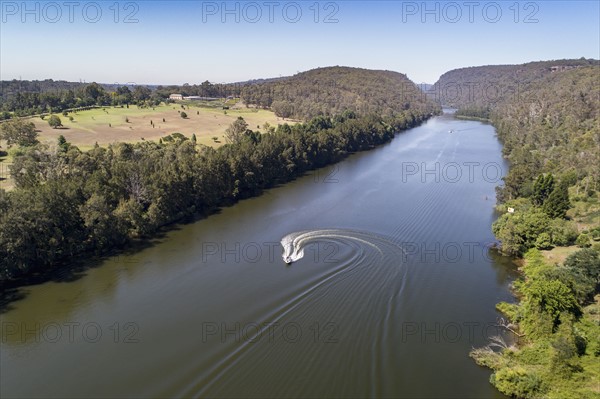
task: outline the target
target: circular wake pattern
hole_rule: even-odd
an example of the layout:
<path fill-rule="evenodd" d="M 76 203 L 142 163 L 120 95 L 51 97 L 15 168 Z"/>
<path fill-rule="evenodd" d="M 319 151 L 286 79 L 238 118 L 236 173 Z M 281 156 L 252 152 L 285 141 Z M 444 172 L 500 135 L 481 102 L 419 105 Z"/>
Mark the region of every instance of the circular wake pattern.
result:
<path fill-rule="evenodd" d="M 281 239 L 283 260 L 288 264 L 302 259 L 303 267 L 288 268 L 289 283 L 280 289 L 265 292 L 260 304 L 253 303 L 253 318 L 243 321 L 231 322 L 217 329 L 227 329 L 227 334 L 212 334 L 207 342 L 211 352 L 209 365 L 199 359 L 198 364 L 190 364 L 190 384 L 174 396 L 191 397 L 258 397 L 267 385 L 282 397 L 293 387 L 296 396 L 315 397 L 332 388 L 341 396 L 347 396 L 369 387 L 364 396 L 382 396 L 387 392 L 386 381 L 394 381 L 396 369 L 389 366 L 393 361 L 394 352 L 390 351 L 399 333 L 407 268 L 404 264 L 405 252 L 402 247 L 385 237 L 373 233 L 346 229 L 322 229 L 290 233 Z M 343 385 L 329 383 L 339 378 L 340 367 L 348 379 Z M 297 375 L 308 381 L 328 381 L 322 386 L 300 383 Z M 317 259 L 310 256 L 325 248 L 326 253 Z M 250 328 L 252 333 L 244 335 L 245 327 Z"/>
<path fill-rule="evenodd" d="M 385 238 L 372 233 L 340 229 L 325 229 L 321 230 L 313 230 L 297 232 L 289 234 L 282 238 L 281 243 L 283 250 L 282 258 L 287 263 L 295 262 L 304 257 L 304 250 L 308 244 L 319 241 L 329 241 L 340 242 L 351 245 L 361 253 L 357 254 L 363 256 L 367 246 L 373 249 L 382 257 L 386 254 L 390 254 L 385 250 L 390 250 L 401 258 L 405 257 L 405 252 L 400 246 Z M 358 246 L 352 244 L 359 244 Z"/>

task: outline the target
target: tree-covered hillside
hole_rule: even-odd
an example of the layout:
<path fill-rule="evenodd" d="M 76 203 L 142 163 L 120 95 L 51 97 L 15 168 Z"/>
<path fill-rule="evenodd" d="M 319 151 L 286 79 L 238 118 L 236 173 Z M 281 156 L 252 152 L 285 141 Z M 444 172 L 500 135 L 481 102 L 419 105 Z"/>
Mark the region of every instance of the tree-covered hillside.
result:
<path fill-rule="evenodd" d="M 280 117 L 307 120 L 320 115 L 329 116 L 349 111 L 361 114 L 377 113 L 388 116 L 406 116 L 436 113 L 439 108 L 425 98 L 421 90 L 403 74 L 389 71 L 378 71 L 345 67 L 326 67 L 303 72 L 288 78 L 243 86 L 241 92 L 242 100 L 247 104 L 265 108 L 271 108 Z"/>
<path fill-rule="evenodd" d="M 518 65 L 495 65 L 461 68 L 444 73 L 428 92 L 429 96 L 445 105 L 464 110 L 489 110 L 499 103 L 516 100 L 522 97 L 523 91 L 527 89 L 530 84 L 538 81 L 546 76 L 588 66 L 598 66 L 598 60 L 574 59 L 560 60 L 534 62 Z"/>
<path fill-rule="evenodd" d="M 502 187 L 497 188 L 498 201 L 516 210 L 514 214 L 503 214 L 494 225 L 494 232 L 502 244 L 502 251 L 508 254 L 521 255 L 531 248 L 546 249 L 555 246 L 568 246 L 576 242 L 583 247 L 592 245 L 591 238 L 587 239 L 589 232 L 597 230 L 600 225 L 600 213 L 598 207 L 598 193 L 600 186 L 600 101 L 598 93 L 600 74 L 600 66 L 588 66 L 549 74 L 525 86 L 518 98 L 505 100 L 491 108 L 490 117 L 504 146 L 503 152 L 512 165 Z M 573 219 L 586 213 L 586 220 Z"/>
<path fill-rule="evenodd" d="M 547 75 L 525 87 L 516 100 L 503 101 L 491 110 L 491 118 L 504 145 L 503 151 L 512 164 L 510 177 L 501 193 L 501 200 L 507 200 L 522 196 L 528 196 L 532 193 L 533 181 L 540 173 L 569 174 L 569 186 L 577 182 L 586 193 L 589 189 L 598 190 L 600 182 L 600 66 L 588 66 Z"/>

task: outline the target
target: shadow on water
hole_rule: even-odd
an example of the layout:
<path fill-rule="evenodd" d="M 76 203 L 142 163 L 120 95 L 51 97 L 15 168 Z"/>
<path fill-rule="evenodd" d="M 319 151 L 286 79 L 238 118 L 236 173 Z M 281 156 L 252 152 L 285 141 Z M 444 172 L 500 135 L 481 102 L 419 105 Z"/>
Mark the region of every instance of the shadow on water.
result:
<path fill-rule="evenodd" d="M 14 309 L 11 303 L 27 298 L 27 288 L 49 282 L 68 283 L 76 281 L 86 276 L 88 271 L 102 265 L 110 258 L 121 255 L 130 256 L 161 243 L 169 232 L 180 230 L 183 226 L 203 220 L 210 216 L 220 214 L 224 208 L 233 206 L 243 200 L 270 194 L 269 190 L 277 188 L 322 169 L 332 166 L 327 165 L 322 168 L 308 170 L 303 174 L 287 181 L 281 181 L 275 182 L 264 189 L 251 193 L 240 198 L 224 201 L 222 206 L 189 216 L 184 219 L 162 227 L 160 231 L 151 238 L 138 240 L 127 244 L 122 248 L 116 248 L 102 255 L 96 255 L 88 253 L 84 253 L 50 270 L 40 270 L 8 282 L 0 283 L 0 315 Z M 0 176 L 0 181 L 4 180 Z"/>
<path fill-rule="evenodd" d="M 519 278 L 520 274 L 518 269 L 518 265 L 514 258 L 510 257 L 500 254 L 496 248 L 490 248 L 488 251 L 488 257 L 492 260 L 491 264 L 496 273 L 496 279 L 499 284 L 506 284 L 511 285 L 515 280 Z"/>
<path fill-rule="evenodd" d="M 86 276 L 89 270 L 96 268 L 102 265 L 111 258 L 117 256 L 131 256 L 141 251 L 155 246 L 159 244 L 165 239 L 168 232 L 181 229 L 181 225 L 170 225 L 167 229 L 163 229 L 161 232 L 151 239 L 135 241 L 120 249 L 115 249 L 107 253 L 100 255 L 93 255 L 89 253 L 82 254 L 66 263 L 61 264 L 57 267 L 49 270 L 39 270 L 28 275 L 0 285 L 0 315 L 14 309 L 13 303 L 26 298 L 28 294 L 28 288 L 49 282 L 60 283 L 69 283 L 74 282 Z"/>
<path fill-rule="evenodd" d="M 14 309 L 14 306 L 11 306 L 12 303 L 20 300 L 25 298 L 26 294 L 23 289 L 17 288 L 7 288 L 1 287 L 2 292 L 0 295 L 0 315 Z"/>
<path fill-rule="evenodd" d="M 130 256 L 160 244 L 167 236 L 169 232 L 178 231 L 185 225 L 194 223 L 207 218 L 208 216 L 221 213 L 221 207 L 206 213 L 200 213 L 189 217 L 179 222 L 165 226 L 151 238 L 137 240 L 127 243 L 123 248 L 116 248 L 106 253 L 98 255 L 89 252 L 83 253 L 49 270 L 38 270 L 27 275 L 19 277 L 7 282 L 0 282 L 0 315 L 14 309 L 13 303 L 27 297 L 27 288 L 49 282 L 62 283 L 70 283 L 78 280 L 86 276 L 88 271 L 102 265 L 112 257 L 121 256 Z"/>

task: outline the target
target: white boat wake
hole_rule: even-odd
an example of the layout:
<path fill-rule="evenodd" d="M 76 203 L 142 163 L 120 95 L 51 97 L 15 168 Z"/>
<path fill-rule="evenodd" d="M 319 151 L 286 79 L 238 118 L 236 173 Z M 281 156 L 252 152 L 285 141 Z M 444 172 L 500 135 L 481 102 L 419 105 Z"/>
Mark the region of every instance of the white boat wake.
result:
<path fill-rule="evenodd" d="M 405 254 L 404 250 L 396 244 L 385 238 L 372 233 L 342 229 L 324 229 L 322 230 L 315 230 L 303 231 L 291 233 L 282 238 L 281 243 L 283 250 L 282 257 L 285 263 L 289 264 L 298 261 L 304 257 L 304 250 L 308 244 L 321 240 L 332 241 L 338 241 L 358 244 L 362 252 L 362 244 L 372 248 L 381 256 L 384 254 L 383 247 L 393 247 L 395 253 L 399 251 Z"/>
<path fill-rule="evenodd" d="M 193 384 L 175 396 L 188 397 L 208 397 L 229 381 L 247 378 L 248 371 L 236 366 L 242 363 L 264 362 L 274 366 L 282 354 L 311 362 L 315 359 L 327 360 L 327 354 L 322 345 L 291 345 L 290 326 L 297 327 L 299 332 L 305 331 L 305 339 L 311 339 L 315 342 L 337 342 L 341 345 L 348 345 L 344 351 L 349 362 L 356 362 L 356 348 L 365 348 L 359 352 L 360 363 L 367 365 L 371 380 L 377 385 L 387 369 L 386 359 L 397 335 L 405 301 L 403 295 L 407 280 L 407 268 L 403 260 L 406 254 L 402 247 L 386 237 L 371 233 L 344 229 L 324 229 L 295 232 L 287 235 L 280 240 L 283 250 L 282 258 L 286 263 L 300 260 L 307 253 L 305 261 L 323 262 L 325 267 L 318 267 L 307 273 L 290 270 L 288 277 L 298 279 L 289 291 L 273 296 L 271 304 L 263 306 L 254 317 L 251 339 L 228 339 L 224 342 L 222 337 L 212 336 L 219 344 L 212 366 L 206 373 L 199 375 Z M 340 335 L 351 330 L 357 339 L 350 340 L 338 339 L 338 330 Z M 325 248 L 321 254 L 312 258 L 311 249 Z M 323 242 L 323 247 L 310 247 Z M 335 256 L 330 257 L 333 246 Z M 370 396 L 378 396 L 374 390 Z"/>

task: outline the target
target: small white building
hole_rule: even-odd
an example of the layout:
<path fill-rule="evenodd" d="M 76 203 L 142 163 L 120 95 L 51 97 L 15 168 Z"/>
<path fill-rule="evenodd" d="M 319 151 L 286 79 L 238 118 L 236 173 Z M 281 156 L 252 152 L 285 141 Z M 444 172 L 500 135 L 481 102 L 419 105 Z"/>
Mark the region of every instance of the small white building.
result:
<path fill-rule="evenodd" d="M 508 208 L 508 213 L 514 213 L 515 211 L 515 209 L 511 207 Z"/>
<path fill-rule="evenodd" d="M 181 94 L 171 94 L 169 98 L 171 100 L 183 100 L 183 95 Z"/>

